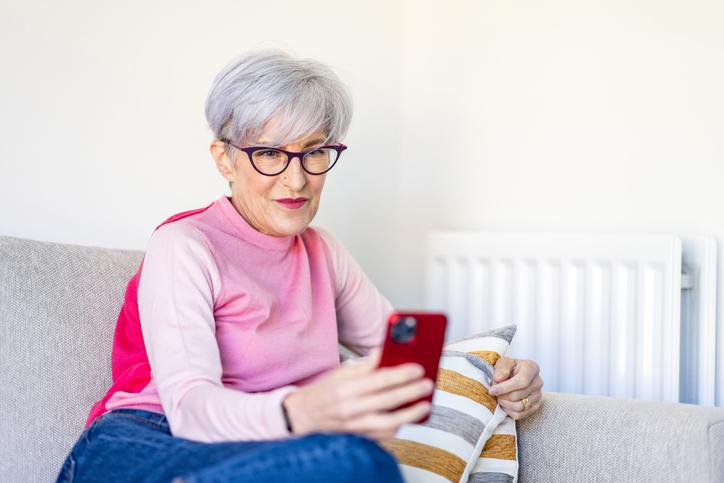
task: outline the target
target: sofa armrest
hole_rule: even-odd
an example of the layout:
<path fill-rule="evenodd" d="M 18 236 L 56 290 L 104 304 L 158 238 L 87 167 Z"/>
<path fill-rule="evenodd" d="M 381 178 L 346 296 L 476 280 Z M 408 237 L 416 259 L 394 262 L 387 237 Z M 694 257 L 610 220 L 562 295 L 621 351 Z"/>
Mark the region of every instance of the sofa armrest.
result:
<path fill-rule="evenodd" d="M 519 482 L 604 481 L 675 481 L 724 482 L 724 409 L 689 405 L 605 397 L 544 393 L 540 412 L 519 422 Z"/>

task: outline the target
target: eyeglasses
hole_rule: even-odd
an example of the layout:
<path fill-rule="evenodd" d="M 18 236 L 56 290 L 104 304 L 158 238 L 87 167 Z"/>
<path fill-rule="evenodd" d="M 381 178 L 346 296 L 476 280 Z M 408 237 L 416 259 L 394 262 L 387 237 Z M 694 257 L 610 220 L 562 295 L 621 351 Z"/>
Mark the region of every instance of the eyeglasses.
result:
<path fill-rule="evenodd" d="M 323 146 L 300 152 L 294 152 L 273 148 L 261 146 L 243 148 L 231 143 L 229 139 L 220 140 L 246 153 L 254 169 L 261 174 L 267 176 L 275 176 L 280 174 L 288 167 L 290 159 L 299 158 L 304 171 L 312 175 L 321 175 L 332 169 L 347 146 L 341 144 L 337 145 Z"/>

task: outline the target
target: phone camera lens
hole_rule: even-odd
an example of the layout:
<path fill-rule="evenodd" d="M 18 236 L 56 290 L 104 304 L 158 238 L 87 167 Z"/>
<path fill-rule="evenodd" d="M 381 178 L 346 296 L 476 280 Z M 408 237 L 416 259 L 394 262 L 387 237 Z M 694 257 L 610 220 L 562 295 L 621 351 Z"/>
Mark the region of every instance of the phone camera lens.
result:
<path fill-rule="evenodd" d="M 394 323 L 392 327 L 391 337 L 393 341 L 403 343 L 409 342 L 415 337 L 417 328 L 417 320 L 413 317 L 404 317 Z"/>

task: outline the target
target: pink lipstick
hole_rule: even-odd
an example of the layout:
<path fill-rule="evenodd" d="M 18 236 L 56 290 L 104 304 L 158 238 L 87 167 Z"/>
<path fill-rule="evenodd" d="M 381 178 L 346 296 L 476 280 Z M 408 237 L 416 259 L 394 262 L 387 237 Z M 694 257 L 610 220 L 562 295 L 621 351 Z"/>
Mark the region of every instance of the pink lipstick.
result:
<path fill-rule="evenodd" d="M 284 207 L 292 210 L 301 208 L 305 204 L 307 203 L 308 199 L 303 197 L 293 198 L 275 199 L 274 201 L 280 205 Z"/>

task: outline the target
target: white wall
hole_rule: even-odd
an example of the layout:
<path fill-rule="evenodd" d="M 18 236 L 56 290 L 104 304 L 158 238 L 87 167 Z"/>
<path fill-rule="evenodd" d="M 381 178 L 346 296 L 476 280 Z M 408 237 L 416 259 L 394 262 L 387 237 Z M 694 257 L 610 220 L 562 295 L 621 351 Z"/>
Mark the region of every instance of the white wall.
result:
<path fill-rule="evenodd" d="M 0 234 L 98 246 L 144 248 L 152 229 L 170 214 L 205 205 L 227 191 L 225 183 L 213 168 L 207 147 L 211 137 L 203 116 L 204 99 L 214 75 L 228 59 L 256 45 L 291 46 L 299 55 L 316 57 L 336 66 L 355 94 L 356 113 L 343 163 L 330 174 L 318 220 L 341 238 L 380 288 L 401 308 L 422 305 L 422 239 L 430 229 L 481 229 L 493 231 L 573 231 L 712 234 L 724 240 L 724 146 L 720 140 L 724 124 L 724 4 L 714 0 L 513 1 L 434 0 L 298 0 L 175 2 L 169 0 L 112 2 L 30 0 L 0 4 Z"/>
<path fill-rule="evenodd" d="M 421 238 L 430 229 L 478 229 L 492 231 L 558 231 L 710 234 L 724 240 L 724 20 L 724 3 L 716 1 L 664 1 L 654 0 L 485 2 L 416 0 L 405 3 L 401 186 L 398 239 L 409 241 L 409 250 L 399 251 L 406 269 L 398 282 L 399 299 L 416 306 L 422 293 Z M 724 347 L 721 308 L 719 313 L 720 357 Z M 719 370 L 719 380 L 724 384 L 724 371 Z"/>
<path fill-rule="evenodd" d="M 395 289 L 383 275 L 394 254 L 389 250 L 374 252 L 381 233 L 392 231 L 395 177 L 381 174 L 386 170 L 398 171 L 401 33 L 399 26 L 401 4 L 379 0 L 361 2 L 273 0 L 258 2 L 215 0 L 203 2 L 176 2 L 168 0 L 109 2 L 30 0 L 21 2 L 0 1 L 0 235 L 111 247 L 144 248 L 155 226 L 174 213 L 207 205 L 227 191 L 227 184 L 215 169 L 207 148 L 212 138 L 204 117 L 205 98 L 215 75 L 228 60 L 258 45 L 294 50 L 298 55 L 318 58 L 333 65 L 351 88 L 356 104 L 356 116 L 346 143 L 351 147 L 329 176 L 317 222 L 333 229 L 387 293 Z"/>

